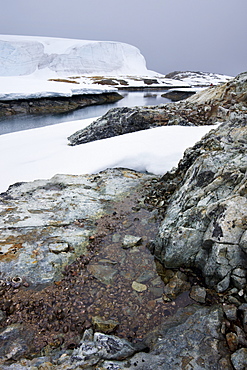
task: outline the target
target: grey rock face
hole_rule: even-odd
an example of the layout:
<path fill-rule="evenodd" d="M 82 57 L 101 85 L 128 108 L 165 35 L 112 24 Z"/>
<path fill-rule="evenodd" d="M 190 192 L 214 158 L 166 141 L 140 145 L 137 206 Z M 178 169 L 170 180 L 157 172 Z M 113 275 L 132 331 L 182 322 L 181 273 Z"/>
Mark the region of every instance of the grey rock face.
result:
<path fill-rule="evenodd" d="M 124 363 L 120 369 L 124 369 L 151 370 L 155 368 L 159 370 L 170 369 L 179 369 L 192 368 L 197 370 L 202 369 L 223 369 L 232 369 L 227 351 L 222 334 L 220 332 L 220 328 L 223 316 L 222 310 L 217 306 L 209 308 L 199 308 L 196 306 L 191 306 L 180 311 L 157 330 L 159 331 L 149 336 L 148 340 L 151 350 L 149 354 L 141 352 L 133 356 L 129 361 Z M 224 361 L 224 367 L 218 365 Z"/>
<path fill-rule="evenodd" d="M 125 107 L 121 108 L 112 108 L 104 115 L 84 129 L 76 132 L 68 138 L 70 145 L 76 145 L 106 138 L 112 137 L 155 127 L 167 121 L 167 117 L 164 118 L 163 109 L 156 107 L 138 107 L 130 108 Z"/>
<path fill-rule="evenodd" d="M 225 291 L 231 283 L 238 287 L 242 287 L 245 282 L 245 273 L 247 258 L 245 244 L 246 235 L 247 203 L 247 172 L 247 158 L 246 154 L 247 144 L 247 114 L 231 114 L 230 119 L 211 132 L 192 148 L 187 150 L 184 157 L 180 162 L 175 176 L 183 179 L 171 198 L 154 247 L 154 254 L 169 268 L 184 266 L 198 268 L 202 271 L 208 285 L 215 288 L 219 291 Z"/>
<path fill-rule="evenodd" d="M 19 324 L 13 324 L 4 329 L 0 330 L 0 344 L 1 342 L 0 351 L 0 362 L 2 358 L 5 361 L 12 361 L 17 360 L 24 356 L 28 351 L 28 350 L 32 344 L 33 337 L 31 332 L 23 325 Z"/>
<path fill-rule="evenodd" d="M 110 170 L 97 175 L 85 176 L 58 175 L 49 180 L 39 180 L 29 183 L 18 184 L 11 186 L 7 192 L 0 195 L 0 210 L 1 214 L 0 227 L 1 232 L 0 249 L 0 268 L 1 274 L 0 279 L 11 279 L 15 277 L 25 278 L 28 282 L 34 284 L 49 283 L 60 277 L 64 266 L 75 260 L 77 256 L 87 254 L 87 247 L 89 243 L 89 238 L 94 232 L 96 219 L 107 213 L 107 205 L 109 201 L 116 201 L 124 197 L 145 178 L 150 178 L 149 175 L 136 174 L 132 171 Z"/>

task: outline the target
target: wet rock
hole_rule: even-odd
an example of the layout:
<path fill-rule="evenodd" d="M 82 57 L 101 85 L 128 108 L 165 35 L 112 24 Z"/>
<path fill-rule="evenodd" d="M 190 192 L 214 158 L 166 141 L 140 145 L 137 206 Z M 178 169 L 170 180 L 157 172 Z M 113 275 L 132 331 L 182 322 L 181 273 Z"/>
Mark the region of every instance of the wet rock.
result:
<path fill-rule="evenodd" d="M 1 309 L 0 312 L 0 324 L 1 322 L 1 321 L 5 319 L 5 314 Z"/>
<path fill-rule="evenodd" d="M 237 350 L 238 346 L 238 338 L 236 334 L 232 332 L 226 334 L 226 340 L 230 350 L 231 351 L 233 352 Z"/>
<path fill-rule="evenodd" d="M 235 268 L 237 269 L 234 269 L 231 275 L 231 278 L 233 285 L 239 289 L 243 289 L 246 285 L 246 273 L 245 269 Z"/>
<path fill-rule="evenodd" d="M 138 292 L 142 292 L 146 290 L 147 290 L 147 286 L 144 284 L 139 283 L 135 281 L 132 283 L 132 289 Z"/>
<path fill-rule="evenodd" d="M 132 247 L 140 245 L 142 242 L 142 238 L 137 236 L 129 235 L 125 235 L 123 242 L 123 248 L 126 249 L 132 248 Z"/>
<path fill-rule="evenodd" d="M 242 321 L 244 330 L 247 334 L 247 310 L 245 309 L 242 314 L 243 314 L 243 318 Z"/>
<path fill-rule="evenodd" d="M 197 92 L 193 91 L 189 91 L 189 89 L 185 90 L 181 89 L 182 90 L 177 89 L 179 90 L 171 89 L 173 90 L 169 91 L 168 92 L 161 95 L 162 97 L 167 98 L 173 101 L 178 101 L 186 99 L 191 96 L 195 94 Z"/>
<path fill-rule="evenodd" d="M 190 293 L 190 297 L 194 300 L 199 303 L 205 303 L 206 299 L 206 289 L 202 287 L 196 285 L 192 287 Z"/>
<path fill-rule="evenodd" d="M 112 333 L 118 326 L 119 324 L 120 323 L 114 320 L 106 320 L 98 316 L 94 316 L 96 317 L 92 317 L 92 322 L 95 329 L 97 331 L 107 334 Z"/>
<path fill-rule="evenodd" d="M 236 325 L 234 325 L 234 329 L 236 333 L 238 342 L 239 344 L 245 347 L 247 347 L 247 341 L 245 332 L 238 326 Z"/>
<path fill-rule="evenodd" d="M 109 284 L 114 284 L 114 278 L 117 273 L 117 270 L 112 267 L 107 265 L 95 264 L 90 264 L 92 265 L 88 266 L 88 270 L 93 276 L 104 284 L 108 285 Z"/>
<path fill-rule="evenodd" d="M 223 308 L 224 314 L 225 314 L 227 319 L 231 321 L 236 321 L 237 319 L 237 307 L 235 305 L 223 304 Z"/>
<path fill-rule="evenodd" d="M 33 335 L 26 327 L 20 324 L 13 324 L 1 330 L 0 331 L 0 358 L 4 361 L 14 361 L 18 360 L 31 350 L 29 349 L 32 348 Z"/>
<path fill-rule="evenodd" d="M 53 244 L 49 244 L 49 248 L 50 252 L 52 252 L 56 254 L 62 253 L 63 252 L 67 252 L 69 251 L 69 247 L 68 243 L 51 243 Z"/>
<path fill-rule="evenodd" d="M 247 365 L 247 348 L 242 348 L 238 350 L 231 355 L 231 360 L 235 370 L 242 370 L 246 369 Z"/>
<path fill-rule="evenodd" d="M 227 349 L 224 345 L 224 338 L 220 331 L 221 324 L 223 319 L 223 313 L 220 306 L 206 307 L 191 306 L 180 311 L 173 317 L 167 320 L 158 330 L 158 332 L 154 333 L 147 338 L 147 343 L 150 349 L 149 353 L 140 352 L 132 357 L 128 362 L 124 362 L 124 365 L 131 370 L 135 369 L 140 370 L 152 370 L 154 367 L 159 370 L 168 369 L 184 369 L 186 366 L 192 368 L 217 369 L 218 363 L 224 359 L 224 366 L 220 369 L 232 369 L 231 363 Z"/>
<path fill-rule="evenodd" d="M 175 276 L 171 278 L 169 282 L 165 285 L 164 290 L 164 295 L 170 299 L 174 299 L 181 293 L 190 289 L 191 286 L 189 282 L 186 281 L 186 275 L 179 272 L 177 272 Z"/>

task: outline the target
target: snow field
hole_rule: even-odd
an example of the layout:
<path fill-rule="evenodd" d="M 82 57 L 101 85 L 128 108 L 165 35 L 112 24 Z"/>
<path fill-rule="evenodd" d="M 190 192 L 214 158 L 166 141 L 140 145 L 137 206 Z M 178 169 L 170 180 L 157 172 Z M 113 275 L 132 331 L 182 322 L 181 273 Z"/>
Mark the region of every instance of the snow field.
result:
<path fill-rule="evenodd" d="M 32 181 L 38 179 L 48 179 L 57 174 L 70 174 L 75 175 L 95 173 L 110 168 L 123 167 L 139 171 L 146 171 L 154 174 L 161 175 L 175 166 L 182 157 L 183 153 L 188 147 L 192 146 L 213 127 L 211 126 L 191 127 L 173 126 L 156 128 L 123 135 L 76 146 L 68 146 L 67 137 L 76 131 L 88 125 L 97 118 L 62 123 L 51 126 L 8 134 L 0 136 L 0 171 L 1 175 L 0 192 L 6 191 L 9 185 L 18 182 Z"/>

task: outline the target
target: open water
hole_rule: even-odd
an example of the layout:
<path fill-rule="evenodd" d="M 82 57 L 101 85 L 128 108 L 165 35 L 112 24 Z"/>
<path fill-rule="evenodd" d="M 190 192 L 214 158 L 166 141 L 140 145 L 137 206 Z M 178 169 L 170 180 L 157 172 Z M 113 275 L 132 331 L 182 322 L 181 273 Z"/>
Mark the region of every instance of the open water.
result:
<path fill-rule="evenodd" d="M 0 135 L 9 133 L 19 131 L 41 127 L 69 121 L 98 117 L 106 113 L 110 108 L 128 106 L 126 107 L 140 106 L 164 104 L 170 102 L 170 100 L 160 96 L 165 92 L 163 91 L 155 91 L 139 91 L 135 92 L 119 91 L 119 92 L 124 98 L 118 102 L 109 104 L 91 106 L 82 108 L 69 113 L 40 115 L 21 115 L 8 117 L 0 119 Z"/>

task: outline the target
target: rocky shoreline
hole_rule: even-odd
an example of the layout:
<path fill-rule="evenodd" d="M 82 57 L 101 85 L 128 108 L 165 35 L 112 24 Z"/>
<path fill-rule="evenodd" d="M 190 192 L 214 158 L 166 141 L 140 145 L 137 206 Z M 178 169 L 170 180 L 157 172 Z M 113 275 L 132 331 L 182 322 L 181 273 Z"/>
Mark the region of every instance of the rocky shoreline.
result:
<path fill-rule="evenodd" d="M 247 210 L 247 164 L 246 160 L 247 140 L 247 73 L 243 73 L 226 84 L 208 89 L 182 102 L 156 107 L 112 110 L 94 125 L 95 137 L 89 137 L 85 130 L 73 136 L 72 145 L 115 135 L 115 123 L 121 115 L 123 130 L 133 122 L 146 129 L 162 124 L 218 124 L 192 148 L 187 149 L 177 168 L 160 177 L 122 169 L 108 170 L 92 176 L 58 175 L 51 179 L 12 185 L 7 192 L 0 195 L 1 233 L 1 252 L 0 361 L 3 370 L 46 369 L 130 370 L 173 369 L 245 369 L 247 365 L 247 290 L 246 286 Z M 147 128 L 141 125 L 147 121 Z"/>
<path fill-rule="evenodd" d="M 0 101 L 0 117 L 5 117 L 20 114 L 33 114 L 64 113 L 68 112 L 88 106 L 101 104 L 112 103 L 122 99 L 122 97 L 119 93 L 115 92 L 109 92 L 111 93 L 92 94 L 88 94 L 76 95 L 69 97 L 57 97 L 29 99 L 9 100 L 4 100 Z"/>

